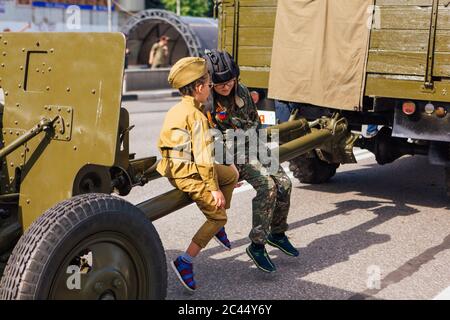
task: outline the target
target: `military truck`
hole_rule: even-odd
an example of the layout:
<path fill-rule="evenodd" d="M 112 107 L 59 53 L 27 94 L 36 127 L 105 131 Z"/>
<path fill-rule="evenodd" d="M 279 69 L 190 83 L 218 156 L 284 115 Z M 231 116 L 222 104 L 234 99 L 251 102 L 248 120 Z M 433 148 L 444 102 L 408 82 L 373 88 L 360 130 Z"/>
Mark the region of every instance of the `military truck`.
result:
<path fill-rule="evenodd" d="M 349 130 L 361 130 L 363 125 L 375 124 L 383 127 L 374 138 L 368 139 L 361 137 L 355 145 L 369 150 L 375 154 L 378 163 L 387 164 L 407 154 L 427 155 L 431 164 L 445 168 L 447 192 L 450 196 L 450 44 L 450 11 L 447 1 L 429 0 L 376 0 L 344 1 L 322 0 L 311 1 L 263 0 L 223 0 L 215 2 L 219 21 L 219 47 L 232 53 L 241 68 L 241 80 L 260 94 L 260 108 L 273 109 L 274 101 L 294 104 L 299 116 L 312 120 L 338 112 L 349 121 Z M 336 168 L 341 164 L 329 148 L 323 146 L 290 162 L 290 167 L 296 177 L 305 183 L 320 183 L 328 181 L 336 172 Z"/>

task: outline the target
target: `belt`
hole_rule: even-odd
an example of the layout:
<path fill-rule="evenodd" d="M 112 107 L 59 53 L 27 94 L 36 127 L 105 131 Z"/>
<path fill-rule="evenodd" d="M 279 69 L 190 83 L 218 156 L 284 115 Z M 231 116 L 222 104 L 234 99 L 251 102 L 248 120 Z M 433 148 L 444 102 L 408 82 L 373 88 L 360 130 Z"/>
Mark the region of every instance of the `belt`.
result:
<path fill-rule="evenodd" d="M 161 153 L 163 158 L 174 158 L 178 159 L 189 160 L 193 161 L 193 157 L 191 153 L 190 152 L 177 150 L 171 149 L 161 149 Z"/>

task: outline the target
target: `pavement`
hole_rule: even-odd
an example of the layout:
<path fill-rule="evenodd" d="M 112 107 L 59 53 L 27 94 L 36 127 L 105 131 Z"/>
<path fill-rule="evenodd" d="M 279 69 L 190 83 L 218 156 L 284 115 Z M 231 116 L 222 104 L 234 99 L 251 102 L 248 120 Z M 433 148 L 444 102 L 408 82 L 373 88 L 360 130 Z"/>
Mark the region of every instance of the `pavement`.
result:
<path fill-rule="evenodd" d="M 366 150 L 355 149 L 358 164 L 342 165 L 337 174 L 329 183 L 321 185 L 306 185 L 293 178 L 292 173 L 286 170 L 293 183 L 288 235 L 301 254 L 296 258 L 288 257 L 271 247 L 267 249 L 278 269 L 275 274 L 268 275 L 256 269 L 245 252 L 251 225 L 251 206 L 255 191 L 247 184 L 235 190 L 228 216 L 227 231 L 233 247 L 231 251 L 223 251 L 219 245 L 212 241 L 195 260 L 196 279 L 199 289 L 194 295 L 187 294 L 168 265 L 168 299 L 220 299 L 284 299 L 288 300 L 321 299 L 450 299 L 450 235 L 449 202 L 446 198 L 441 168 L 429 165 L 426 157 L 403 157 L 392 164 L 383 166 L 377 164 L 373 155 Z M 130 122 L 136 126 L 130 133 L 130 151 L 135 152 L 137 158 L 160 154 L 156 147 L 159 132 L 167 110 L 179 101 L 179 97 L 151 100 L 131 101 L 124 104 L 130 113 Z M 186 249 L 192 236 L 205 220 L 197 206 L 193 204 L 154 222 L 164 247 L 168 264 Z M 166 179 L 157 179 L 142 187 L 137 187 L 125 198 L 135 204 L 173 189 Z"/>

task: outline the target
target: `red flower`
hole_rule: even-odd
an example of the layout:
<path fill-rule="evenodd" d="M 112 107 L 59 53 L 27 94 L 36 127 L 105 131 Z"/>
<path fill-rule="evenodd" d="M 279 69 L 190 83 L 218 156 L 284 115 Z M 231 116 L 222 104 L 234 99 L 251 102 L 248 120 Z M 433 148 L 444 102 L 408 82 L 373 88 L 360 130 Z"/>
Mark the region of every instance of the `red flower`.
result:
<path fill-rule="evenodd" d="M 224 120 L 227 118 L 227 113 L 225 112 L 219 112 L 218 115 L 219 120 L 223 121 Z"/>

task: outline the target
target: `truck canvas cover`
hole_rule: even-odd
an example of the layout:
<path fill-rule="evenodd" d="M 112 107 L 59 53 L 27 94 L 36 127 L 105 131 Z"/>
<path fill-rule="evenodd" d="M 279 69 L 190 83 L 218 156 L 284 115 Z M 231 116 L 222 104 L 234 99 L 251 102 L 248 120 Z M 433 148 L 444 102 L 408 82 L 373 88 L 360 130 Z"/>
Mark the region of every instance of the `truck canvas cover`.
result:
<path fill-rule="evenodd" d="M 269 97 L 276 99 L 310 104 L 347 110 L 354 110 L 360 107 L 363 93 L 368 48 L 374 0 L 278 0 L 269 83 Z"/>

